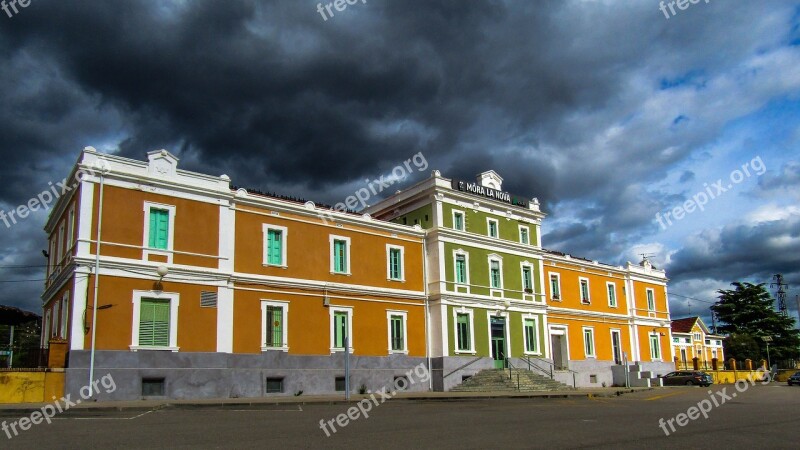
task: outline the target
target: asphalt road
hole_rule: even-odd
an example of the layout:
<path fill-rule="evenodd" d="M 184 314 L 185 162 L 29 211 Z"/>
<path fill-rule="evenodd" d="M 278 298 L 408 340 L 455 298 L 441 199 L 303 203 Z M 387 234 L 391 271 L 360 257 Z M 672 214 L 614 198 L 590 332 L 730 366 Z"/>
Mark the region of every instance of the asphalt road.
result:
<path fill-rule="evenodd" d="M 10 439 L 0 430 L 0 448 L 322 448 L 638 448 L 799 448 L 800 429 L 797 425 L 800 388 L 778 383 L 765 386 L 757 385 L 737 393 L 733 386 L 714 386 L 712 400 L 708 388 L 690 387 L 665 388 L 608 398 L 554 399 L 474 399 L 454 401 L 393 399 L 371 406 L 368 419 L 360 413 L 343 428 L 334 421 L 338 415 L 347 413 L 349 404 L 295 404 L 260 406 L 250 409 L 219 409 L 215 408 L 140 410 L 110 412 L 68 411 L 54 418 L 52 424 L 34 425 Z M 697 405 L 707 410 L 707 419 L 699 412 L 691 414 L 698 419 L 673 420 L 674 432 L 667 421 Z M 4 412 L 0 419 L 8 423 L 20 417 Z M 320 419 L 333 422 L 326 425 L 330 437 L 320 428 Z"/>

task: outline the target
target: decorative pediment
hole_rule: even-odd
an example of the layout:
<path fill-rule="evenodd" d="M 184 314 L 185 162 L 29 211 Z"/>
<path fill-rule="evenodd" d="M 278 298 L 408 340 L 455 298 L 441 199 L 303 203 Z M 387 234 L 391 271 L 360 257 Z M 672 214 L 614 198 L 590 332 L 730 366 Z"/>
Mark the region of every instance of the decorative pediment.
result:
<path fill-rule="evenodd" d="M 148 175 L 155 177 L 172 177 L 176 176 L 178 163 L 179 159 L 166 150 L 163 149 L 154 151 L 148 152 Z"/>

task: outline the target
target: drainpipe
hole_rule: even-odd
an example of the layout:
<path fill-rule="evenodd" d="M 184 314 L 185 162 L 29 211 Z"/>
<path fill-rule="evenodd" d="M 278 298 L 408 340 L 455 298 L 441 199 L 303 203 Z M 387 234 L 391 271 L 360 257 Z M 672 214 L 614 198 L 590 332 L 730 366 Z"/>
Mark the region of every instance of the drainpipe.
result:
<path fill-rule="evenodd" d="M 89 378 L 88 382 L 90 397 L 94 395 L 93 387 L 92 383 L 94 379 L 94 370 L 96 343 L 96 326 L 99 283 L 100 251 L 101 242 L 104 186 L 104 170 L 100 170 L 100 177 L 99 199 L 98 208 L 98 224 L 96 242 L 96 249 L 94 287 L 94 294 L 92 312 L 92 334 L 90 356 Z"/>
<path fill-rule="evenodd" d="M 427 230 L 423 239 L 423 252 L 422 256 L 423 276 L 423 282 L 425 298 L 424 299 L 424 306 L 426 338 L 426 356 L 429 379 L 429 391 L 432 391 L 432 380 L 433 376 L 431 364 L 430 347 L 430 331 L 429 308 L 428 285 L 427 280 L 428 280 L 426 259 L 427 253 L 427 244 L 426 240 L 427 234 Z"/>

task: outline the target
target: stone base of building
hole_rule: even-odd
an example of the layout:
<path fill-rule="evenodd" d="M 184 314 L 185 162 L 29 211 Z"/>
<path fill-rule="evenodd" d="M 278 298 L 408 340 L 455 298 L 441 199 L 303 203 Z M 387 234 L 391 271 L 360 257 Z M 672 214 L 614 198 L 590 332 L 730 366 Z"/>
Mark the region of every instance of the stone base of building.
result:
<path fill-rule="evenodd" d="M 345 373 L 345 354 L 337 353 L 327 356 L 299 356 L 277 351 L 254 354 L 197 353 L 160 351 L 96 351 L 93 380 L 99 380 L 94 398 L 100 401 L 131 400 L 146 398 L 192 399 L 213 398 L 250 398 L 274 396 L 344 394 L 343 390 L 337 390 L 337 377 L 341 386 Z M 389 390 L 405 387 L 406 391 L 421 392 L 430 391 L 430 376 L 426 359 L 399 354 L 382 357 L 350 356 L 350 391 L 357 394 L 361 388 L 375 392 L 385 387 Z M 75 399 L 88 392 L 89 376 L 89 351 L 70 351 L 66 379 L 65 391 Z M 268 385 L 272 391 L 280 387 L 280 392 L 267 392 Z"/>

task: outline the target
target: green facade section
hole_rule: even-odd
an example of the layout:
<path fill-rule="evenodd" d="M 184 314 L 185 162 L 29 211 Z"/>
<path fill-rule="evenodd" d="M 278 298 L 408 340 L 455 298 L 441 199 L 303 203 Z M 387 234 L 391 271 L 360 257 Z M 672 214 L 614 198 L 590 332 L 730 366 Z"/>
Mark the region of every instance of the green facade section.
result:
<path fill-rule="evenodd" d="M 457 244 L 445 243 L 442 257 L 445 258 L 445 273 L 443 278 L 446 282 L 446 290 L 456 293 L 455 264 L 454 252 L 459 249 L 468 253 L 468 266 L 470 295 L 490 295 L 489 255 L 494 253 L 502 257 L 502 286 L 504 291 L 503 298 L 522 300 L 524 295 L 523 290 L 522 272 L 521 263 L 526 260 L 532 267 L 533 293 L 543 293 L 540 283 L 541 264 L 539 260 L 532 257 L 526 257 Z"/>
<path fill-rule="evenodd" d="M 483 235 L 488 237 L 488 225 L 487 218 L 489 218 L 497 220 L 500 239 L 511 241 L 518 243 L 520 242 L 520 235 L 519 226 L 522 225 L 529 227 L 529 245 L 535 245 L 537 241 L 538 226 L 516 220 L 508 220 L 502 216 L 489 214 L 481 211 L 476 212 L 470 208 L 463 208 L 447 203 L 442 203 L 443 224 L 443 228 L 454 229 L 453 216 L 453 210 L 462 211 L 465 217 L 465 231 L 471 233 Z"/>
<path fill-rule="evenodd" d="M 424 229 L 428 229 L 434 227 L 432 209 L 432 205 L 428 204 L 418 209 L 411 211 L 392 220 L 395 223 L 412 226 L 418 224 Z"/>
<path fill-rule="evenodd" d="M 474 337 L 475 345 L 475 357 L 490 357 L 489 326 L 489 313 L 495 314 L 495 309 L 488 310 L 481 308 L 471 308 L 473 321 L 470 331 Z M 515 358 L 525 357 L 523 313 L 511 311 L 506 316 L 506 325 L 511 340 L 510 344 L 506 342 L 506 349 L 510 350 L 510 357 Z M 447 307 L 447 315 L 449 352 L 450 356 L 463 355 L 472 355 L 465 352 L 457 353 L 456 346 L 455 311 L 462 309 L 451 305 Z M 543 354 L 542 349 L 546 344 L 543 323 L 543 316 L 539 314 L 532 315 L 537 318 L 538 327 L 537 332 L 539 352 Z"/>

